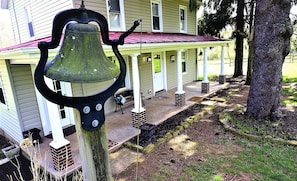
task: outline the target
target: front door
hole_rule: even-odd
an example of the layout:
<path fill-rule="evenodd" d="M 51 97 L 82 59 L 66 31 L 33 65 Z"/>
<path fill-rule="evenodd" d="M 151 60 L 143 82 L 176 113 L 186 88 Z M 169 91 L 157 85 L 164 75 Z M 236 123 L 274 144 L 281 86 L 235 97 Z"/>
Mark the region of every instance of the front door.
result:
<path fill-rule="evenodd" d="M 59 120 L 61 123 L 62 128 L 64 128 L 74 124 L 74 119 L 73 110 L 72 108 L 59 105 L 53 103 L 47 100 L 46 101 L 46 105 L 47 109 L 46 113 L 47 115 L 47 119 L 46 124 L 43 124 L 43 128 L 44 132 L 45 135 L 50 134 L 51 130 L 51 124 L 49 124 L 55 120 Z M 48 87 L 58 94 L 66 96 L 72 96 L 71 87 L 70 83 L 66 82 L 62 82 L 46 78 L 45 77 L 45 81 Z"/>
<path fill-rule="evenodd" d="M 155 93 L 164 89 L 164 81 L 163 64 L 163 60 L 162 53 L 154 53 L 152 56 L 153 71 L 154 85 L 154 93 Z"/>

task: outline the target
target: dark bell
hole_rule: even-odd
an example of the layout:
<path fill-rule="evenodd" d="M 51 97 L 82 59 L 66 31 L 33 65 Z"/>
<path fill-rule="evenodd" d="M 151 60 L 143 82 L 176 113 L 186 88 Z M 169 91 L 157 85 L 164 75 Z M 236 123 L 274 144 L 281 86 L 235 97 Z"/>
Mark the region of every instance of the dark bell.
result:
<path fill-rule="evenodd" d="M 72 23 L 67 25 L 63 42 L 62 43 L 61 48 L 58 53 L 54 58 L 54 59 L 47 63 L 45 70 L 45 75 L 50 78 L 56 80 L 68 82 L 80 83 L 85 82 L 101 82 L 105 81 L 110 80 L 116 77 L 120 74 L 120 69 L 111 61 L 107 58 L 104 52 L 101 43 L 100 36 L 97 25 L 77 23 Z"/>

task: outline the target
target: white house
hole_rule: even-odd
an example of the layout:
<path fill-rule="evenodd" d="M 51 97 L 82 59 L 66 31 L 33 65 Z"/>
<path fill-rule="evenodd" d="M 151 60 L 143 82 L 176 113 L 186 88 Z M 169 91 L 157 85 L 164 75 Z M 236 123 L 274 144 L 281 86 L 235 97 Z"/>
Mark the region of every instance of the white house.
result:
<path fill-rule="evenodd" d="M 124 56 L 127 66 L 127 71 L 124 87 L 134 90 L 135 107 L 132 111 L 132 115 L 137 115 L 145 113 L 145 109 L 137 99 L 145 98 L 153 97 L 156 93 L 176 88 L 176 96 L 182 98 L 186 93 L 183 89 L 184 84 L 197 80 L 197 61 L 200 51 L 204 53 L 205 60 L 207 56 L 207 48 L 217 46 L 223 48 L 230 42 L 219 38 L 197 36 L 197 30 L 196 11 L 189 11 L 189 0 L 91 0 L 84 0 L 86 8 L 96 11 L 104 15 L 109 23 L 110 39 L 115 39 L 122 33 L 129 29 L 136 19 L 142 19 L 142 23 L 131 35 L 126 38 L 124 45 L 120 47 L 120 52 Z M 35 128 L 40 129 L 43 136 L 54 133 L 53 129 L 55 120 L 59 120 L 58 125 L 64 128 L 74 125 L 74 113 L 72 108 L 58 106 L 46 100 L 37 90 L 34 84 L 33 74 L 40 57 L 40 52 L 36 45 L 41 41 L 51 41 L 52 20 L 58 12 L 68 9 L 80 7 L 81 1 L 75 0 L 43 1 L 21 0 L 7 0 L 7 6 L 10 12 L 16 45 L 0 49 L 0 128 L 8 137 L 18 143 L 23 139 L 23 132 Z M 87 84 L 74 84 L 47 79 L 48 86 L 54 90 L 68 96 L 89 95 L 107 86 L 99 83 Z M 115 103 L 112 97 L 105 104 L 106 113 L 114 111 Z M 111 60 L 115 59 L 110 46 L 103 45 L 104 51 Z M 206 92 L 208 81 L 206 73 L 202 84 Z M 49 57 L 53 58 L 57 53 L 57 49 L 49 51 Z M 223 68 L 220 74 L 224 78 Z M 176 100 L 178 105 L 183 103 Z M 222 50 L 222 61 L 224 55 Z"/>

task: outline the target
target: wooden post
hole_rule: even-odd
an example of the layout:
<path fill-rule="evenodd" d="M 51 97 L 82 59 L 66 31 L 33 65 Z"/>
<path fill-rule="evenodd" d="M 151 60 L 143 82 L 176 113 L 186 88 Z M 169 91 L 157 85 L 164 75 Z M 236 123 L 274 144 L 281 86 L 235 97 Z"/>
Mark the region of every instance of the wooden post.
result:
<path fill-rule="evenodd" d="M 81 160 L 83 176 L 83 181 L 110 181 L 112 180 L 110 164 L 109 159 L 108 147 L 106 135 L 105 124 L 104 124 L 99 128 L 93 131 L 89 131 L 82 128 L 81 123 L 80 115 L 79 111 L 75 110 L 75 123 L 78 143 Z"/>

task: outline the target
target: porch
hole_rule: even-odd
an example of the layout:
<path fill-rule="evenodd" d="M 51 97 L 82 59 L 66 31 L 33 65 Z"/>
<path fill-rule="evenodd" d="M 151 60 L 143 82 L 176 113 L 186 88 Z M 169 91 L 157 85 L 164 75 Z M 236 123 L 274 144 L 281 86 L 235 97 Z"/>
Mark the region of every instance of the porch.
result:
<path fill-rule="evenodd" d="M 173 116 L 186 109 L 221 89 L 227 86 L 227 83 L 223 84 L 220 84 L 216 82 L 210 82 L 209 87 L 209 93 L 201 93 L 201 81 L 195 81 L 183 86 L 183 90 L 185 91 L 185 104 L 181 107 L 175 106 L 175 96 L 176 88 L 159 94 L 149 99 L 144 98 L 143 100 L 147 118 L 147 123 L 152 124 L 156 126 Z M 131 110 L 133 109 L 133 105 L 123 107 L 124 115 L 120 110 L 107 114 L 105 123 L 107 135 L 109 142 L 109 151 L 111 152 L 115 151 L 125 142 L 136 136 L 140 133 L 139 129 L 132 127 L 132 119 Z M 27 149 L 23 150 L 23 153 L 30 155 L 49 173 L 55 178 L 59 178 L 72 173 L 80 169 L 81 163 L 76 133 L 75 133 L 65 137 L 70 142 L 72 155 L 74 164 L 61 171 L 56 171 L 54 168 L 49 145 L 52 139 L 46 138 L 43 139 L 43 143 L 33 150 L 31 149 Z"/>

